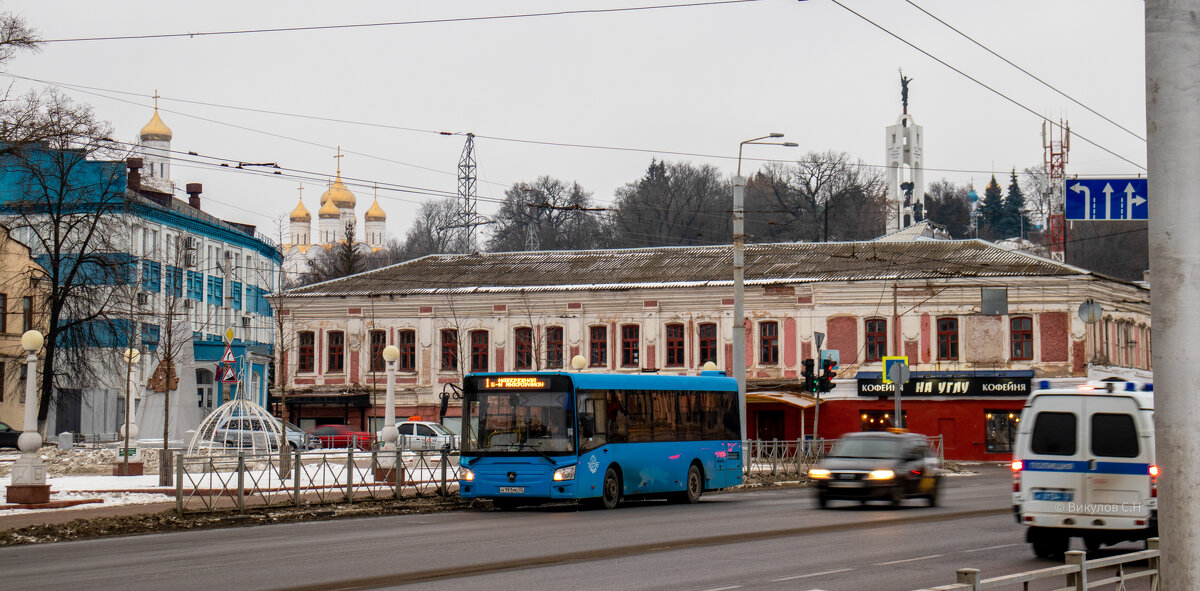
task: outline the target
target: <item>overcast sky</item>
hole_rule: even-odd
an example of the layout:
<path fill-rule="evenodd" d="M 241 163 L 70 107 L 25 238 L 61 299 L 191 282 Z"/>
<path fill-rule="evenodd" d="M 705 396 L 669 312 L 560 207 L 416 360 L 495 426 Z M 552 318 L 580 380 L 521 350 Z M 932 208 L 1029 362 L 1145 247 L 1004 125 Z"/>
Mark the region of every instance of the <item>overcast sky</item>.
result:
<path fill-rule="evenodd" d="M 203 182 L 206 209 L 224 218 L 254 224 L 273 238 L 277 219 L 294 208 L 303 175 L 305 205 L 315 215 L 319 196 L 336 171 L 335 149 L 343 147 L 342 172 L 357 198 L 360 219 L 377 184 L 391 235 L 402 239 L 420 202 L 457 192 L 457 165 L 463 146 L 463 132 L 476 133 L 480 213 L 493 213 L 506 187 L 545 175 L 580 183 L 601 204 L 611 203 L 615 189 L 642 176 L 652 157 L 712 164 L 733 175 L 739 141 L 779 131 L 801 147 L 747 146 L 742 172 L 749 174 L 765 159 L 788 160 L 808 151 L 841 150 L 869 164 L 884 164 L 884 130 L 900 115 L 899 67 L 910 77 L 910 112 L 925 132 L 926 181 L 944 178 L 982 188 L 990 175 L 1042 164 L 1041 116 L 1070 120 L 1073 136 L 1067 174 L 1132 176 L 1145 170 L 1090 144 L 1084 138 L 1144 167 L 1146 142 L 1089 112 L 979 48 L 918 9 L 927 11 L 1139 136 L 1145 137 L 1143 3 L 1130 0 L 839 0 L 763 0 L 715 5 L 289 32 L 47 43 L 39 54 L 20 53 L 3 72 L 18 91 L 35 85 L 15 75 L 57 84 L 114 126 L 117 140 L 133 142 L 152 113 L 156 89 L 162 118 L 174 132 L 173 150 L 207 156 L 173 164 L 174 183 Z M 2 9 L 23 16 L 46 40 L 467 18 L 679 4 L 678 0 L 200 2 L 30 0 L 3 2 Z M 261 176 L 213 165 L 213 157 L 252 163 L 273 162 L 300 173 Z M 905 44 L 847 9 L 858 13 L 1033 111 L 1026 110 Z"/>

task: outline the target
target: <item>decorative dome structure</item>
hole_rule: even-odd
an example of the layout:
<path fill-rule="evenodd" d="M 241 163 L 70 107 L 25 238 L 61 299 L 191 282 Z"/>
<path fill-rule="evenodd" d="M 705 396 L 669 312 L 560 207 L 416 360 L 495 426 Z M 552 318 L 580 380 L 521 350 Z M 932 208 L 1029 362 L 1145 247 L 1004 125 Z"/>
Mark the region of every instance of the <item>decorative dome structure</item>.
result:
<path fill-rule="evenodd" d="M 341 214 L 340 210 L 331 198 L 330 199 L 325 201 L 318 211 L 318 217 L 323 219 L 328 218 L 338 218 Z"/>
<path fill-rule="evenodd" d="M 365 213 L 364 218 L 366 222 L 379 221 L 386 221 L 386 214 L 379 205 L 376 197 L 370 208 Z"/>
<path fill-rule="evenodd" d="M 322 206 L 331 201 L 338 209 L 353 209 L 356 205 L 356 197 L 345 185 L 341 179 L 340 169 L 334 182 L 321 197 Z"/>
<path fill-rule="evenodd" d="M 291 213 L 289 217 L 290 221 L 297 222 L 311 222 L 312 217 L 309 211 L 305 207 L 302 200 L 300 200 L 296 208 Z"/>
<path fill-rule="evenodd" d="M 979 198 L 977 194 L 972 187 L 967 194 L 967 200 L 972 204 L 978 202 Z"/>
<path fill-rule="evenodd" d="M 201 422 L 187 448 L 186 456 L 229 457 L 240 453 L 248 456 L 269 454 L 278 451 L 280 442 L 284 440 L 281 422 L 263 407 L 243 397 L 245 389 L 244 376 L 239 376 L 236 397 L 222 404 Z"/>
<path fill-rule="evenodd" d="M 171 141 L 173 136 L 171 129 L 166 125 L 160 117 L 156 106 L 152 119 L 140 130 L 140 138 L 144 141 Z"/>

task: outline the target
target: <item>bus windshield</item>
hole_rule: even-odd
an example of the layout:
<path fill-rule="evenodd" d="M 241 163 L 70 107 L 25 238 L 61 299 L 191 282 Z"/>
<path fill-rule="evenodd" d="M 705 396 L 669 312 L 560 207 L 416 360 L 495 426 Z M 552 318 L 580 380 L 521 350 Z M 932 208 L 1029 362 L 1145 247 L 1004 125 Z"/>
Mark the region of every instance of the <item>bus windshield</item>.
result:
<path fill-rule="evenodd" d="M 560 455 L 575 452 L 574 413 L 568 406 L 570 399 L 568 393 L 543 391 L 504 391 L 469 394 L 465 402 L 468 430 L 462 441 L 463 452 L 476 452 L 533 453 L 547 455 Z"/>

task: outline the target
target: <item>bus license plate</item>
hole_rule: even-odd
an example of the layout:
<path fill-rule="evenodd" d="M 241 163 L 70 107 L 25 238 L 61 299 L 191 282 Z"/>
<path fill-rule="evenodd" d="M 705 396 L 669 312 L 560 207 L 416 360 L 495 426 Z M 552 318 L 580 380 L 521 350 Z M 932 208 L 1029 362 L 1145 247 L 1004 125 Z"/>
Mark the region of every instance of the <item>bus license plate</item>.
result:
<path fill-rule="evenodd" d="M 1069 502 L 1073 501 L 1073 491 L 1069 490 L 1039 490 L 1035 489 L 1033 492 L 1033 500 L 1038 501 L 1061 502 Z"/>
<path fill-rule="evenodd" d="M 525 487 L 500 487 L 498 492 L 511 494 L 524 493 L 525 491 Z"/>

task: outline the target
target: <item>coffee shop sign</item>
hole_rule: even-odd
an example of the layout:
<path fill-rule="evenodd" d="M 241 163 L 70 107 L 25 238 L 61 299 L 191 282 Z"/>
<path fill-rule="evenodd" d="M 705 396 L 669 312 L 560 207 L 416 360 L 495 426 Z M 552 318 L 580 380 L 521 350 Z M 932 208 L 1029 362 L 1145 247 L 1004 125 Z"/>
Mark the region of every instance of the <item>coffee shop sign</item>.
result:
<path fill-rule="evenodd" d="M 1030 378 L 975 377 L 953 378 L 918 378 L 912 378 L 904 387 L 902 396 L 1026 396 L 1030 390 Z M 859 396 L 890 396 L 894 391 L 893 384 L 884 384 L 878 379 L 859 379 L 858 384 Z"/>

